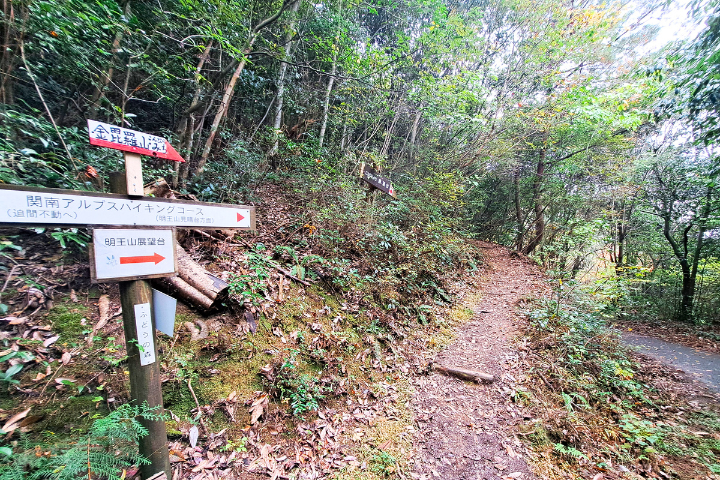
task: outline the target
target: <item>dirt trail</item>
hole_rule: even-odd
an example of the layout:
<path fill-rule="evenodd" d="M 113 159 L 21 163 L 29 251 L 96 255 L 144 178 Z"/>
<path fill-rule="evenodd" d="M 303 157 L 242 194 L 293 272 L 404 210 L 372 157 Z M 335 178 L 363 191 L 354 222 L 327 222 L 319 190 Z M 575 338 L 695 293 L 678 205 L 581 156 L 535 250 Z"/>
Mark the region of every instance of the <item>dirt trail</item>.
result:
<path fill-rule="evenodd" d="M 525 259 L 510 255 L 507 249 L 488 243 L 483 245 L 490 268 L 488 278 L 484 281 L 482 298 L 477 305 L 467 305 L 475 311 L 473 319 L 459 330 L 457 340 L 435 358 L 436 364 L 481 370 L 493 374 L 496 379 L 494 383 L 477 385 L 435 373 L 415 379 L 416 391 L 413 401 L 417 424 L 415 467 L 411 477 L 418 479 L 468 480 L 499 479 L 535 479 L 525 460 L 526 452 L 520 441 L 513 435 L 513 425 L 531 419 L 512 399 L 518 381 L 522 381 L 522 371 L 514 367 L 518 360 L 518 354 L 511 341 L 521 320 L 514 313 L 520 300 L 543 293 L 546 288 L 540 270 Z"/>

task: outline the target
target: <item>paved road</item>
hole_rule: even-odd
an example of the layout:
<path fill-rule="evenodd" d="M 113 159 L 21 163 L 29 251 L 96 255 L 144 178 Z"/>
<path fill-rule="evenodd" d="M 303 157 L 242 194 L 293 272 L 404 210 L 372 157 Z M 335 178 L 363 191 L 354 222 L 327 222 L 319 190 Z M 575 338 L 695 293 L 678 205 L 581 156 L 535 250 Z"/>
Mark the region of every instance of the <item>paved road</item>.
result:
<path fill-rule="evenodd" d="M 672 366 L 682 370 L 698 380 L 706 384 L 710 390 L 720 394 L 720 355 L 709 353 L 650 337 L 643 336 L 623 331 L 622 336 L 625 343 L 637 347 L 638 351 Z"/>

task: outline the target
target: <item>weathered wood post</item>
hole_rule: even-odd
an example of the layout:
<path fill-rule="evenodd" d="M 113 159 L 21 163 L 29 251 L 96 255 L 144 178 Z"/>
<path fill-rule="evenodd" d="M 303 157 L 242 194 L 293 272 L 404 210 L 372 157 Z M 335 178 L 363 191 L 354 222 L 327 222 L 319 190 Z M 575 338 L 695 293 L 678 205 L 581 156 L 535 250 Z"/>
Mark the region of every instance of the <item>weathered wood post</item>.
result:
<path fill-rule="evenodd" d="M 162 386 L 157 351 L 157 342 L 154 317 L 152 309 L 152 291 L 149 281 L 143 280 L 119 282 L 130 381 L 131 398 L 138 406 L 146 403 L 149 408 L 157 407 L 157 414 L 163 414 Z M 148 430 L 148 434 L 140 439 L 139 452 L 152 463 L 140 466 L 140 472 L 143 479 L 147 479 L 163 471 L 171 479 L 166 425 L 164 421 L 141 418 L 140 423 Z M 127 194 L 129 185 L 138 184 L 137 171 L 128 170 L 125 174 L 121 172 L 113 172 L 110 176 L 111 189 L 112 193 Z M 147 345 L 148 339 L 138 339 L 139 329 L 144 336 L 149 336 L 154 362 L 142 366 L 140 345 Z M 140 172 L 139 186 L 142 193 L 142 177 Z M 126 167 L 129 165 L 126 152 Z M 141 158 L 137 156 L 138 163 Z"/>

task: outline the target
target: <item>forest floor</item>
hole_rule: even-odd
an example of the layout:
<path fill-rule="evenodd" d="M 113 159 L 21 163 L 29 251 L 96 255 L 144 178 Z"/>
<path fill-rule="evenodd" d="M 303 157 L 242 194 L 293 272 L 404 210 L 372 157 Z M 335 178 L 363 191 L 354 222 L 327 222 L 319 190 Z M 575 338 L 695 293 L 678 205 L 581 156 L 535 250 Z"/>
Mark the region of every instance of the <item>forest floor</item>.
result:
<path fill-rule="evenodd" d="M 547 283 L 536 264 L 511 253 L 506 248 L 487 243 L 482 245 L 488 267 L 488 275 L 481 288 L 482 296 L 474 305 L 466 305 L 474 311 L 473 319 L 458 329 L 456 341 L 434 359 L 435 364 L 484 371 L 495 376 L 495 382 L 477 385 L 436 373 L 415 379 L 416 392 L 413 401 L 417 424 L 415 467 L 414 478 L 471 479 L 502 479 L 536 478 L 531 472 L 526 461 L 526 449 L 516 435 L 515 425 L 531 420 L 532 416 L 513 400 L 526 378 L 518 364 L 521 354 L 513 341 L 520 331 L 518 324 L 526 320 L 516 316 L 517 305 L 531 297 L 538 297 L 548 292 Z"/>
<path fill-rule="evenodd" d="M 549 342 L 528 337 L 530 321 L 524 313 L 551 294 L 550 281 L 532 261 L 495 244 L 476 241 L 486 265 L 453 280 L 450 291 L 460 301 L 437 306 L 437 325 L 412 324 L 406 331 L 393 323 L 383 327 L 377 320 L 383 311 L 371 304 L 363 313 L 356 299 L 335 296 L 318 286 L 304 288 L 273 273 L 270 312 L 252 334 L 243 320 L 227 312 L 205 317 L 183 306 L 178 313 L 178 328 L 174 338 L 160 338 L 165 405 L 174 414 L 169 426 L 174 478 L 199 480 L 284 478 L 349 480 L 414 479 L 488 479 L 585 478 L 590 479 L 651 478 L 659 470 L 664 478 L 713 478 L 706 467 L 684 454 L 690 447 L 704 459 L 720 451 L 720 416 L 714 414 L 718 400 L 704 391 L 702 385 L 648 357 L 639 356 L 641 381 L 651 381 L 658 396 L 657 405 L 635 403 L 646 427 L 672 441 L 678 450 L 651 464 L 622 451 L 625 432 L 618 429 L 616 418 L 597 407 L 568 412 L 558 395 L 575 387 L 559 383 L 562 372 L 545 366 L 547 352 L 536 350 Z M 11 258 L 2 299 L 18 313 L 0 320 L 0 337 L 8 351 L 32 353 L 17 380 L 0 394 L 0 417 L 4 423 L 21 411 L 27 416 L 17 429 L 39 438 L 49 431 L 63 440 L 88 427 L 95 414 L 106 414 L 128 398 L 128 379 L 122 360 L 124 353 L 117 287 L 90 287 L 84 260 L 64 256 L 60 248 L 34 232 L 14 232 L 12 238 L 25 249 Z M 290 379 L 318 386 L 317 404 L 302 415 L 291 412 L 287 399 L 276 393 L 282 373 Z M 185 246 L 199 258 L 207 251 L 222 259 L 239 259 L 240 250 L 203 239 L 185 238 Z M 475 384 L 434 373 L 431 365 L 479 370 L 494 375 L 494 382 Z M 579 461 L 555 450 L 565 432 L 576 429 L 592 440 L 578 445 L 588 455 Z M 208 433 L 190 446 L 191 418 L 204 418 Z M 202 322 L 210 335 L 195 341 L 184 324 Z M 591 429 L 576 423 L 577 415 L 595 416 Z M 243 271 L 224 261 L 209 267 Z M 592 435 L 602 425 L 602 436 Z M 105 301 L 104 327 L 101 305 Z"/>

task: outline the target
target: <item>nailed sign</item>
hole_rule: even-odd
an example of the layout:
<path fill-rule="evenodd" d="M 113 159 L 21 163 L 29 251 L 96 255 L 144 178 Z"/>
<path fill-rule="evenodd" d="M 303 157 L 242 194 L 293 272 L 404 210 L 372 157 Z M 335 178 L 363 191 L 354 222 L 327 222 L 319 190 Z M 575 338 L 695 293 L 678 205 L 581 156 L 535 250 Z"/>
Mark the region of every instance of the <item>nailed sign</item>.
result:
<path fill-rule="evenodd" d="M 160 199 L 149 197 L 133 199 L 123 195 L 53 189 L 45 189 L 0 185 L 0 224 L 15 224 L 71 226 L 151 226 L 207 228 L 231 228 L 245 230 L 255 229 L 255 207 L 180 200 Z"/>
<path fill-rule="evenodd" d="M 185 161 L 165 138 L 144 133 L 92 120 L 88 120 L 88 128 L 90 144 L 92 145 L 111 148 L 123 151 L 175 161 L 181 162 Z"/>
<path fill-rule="evenodd" d="M 382 176 L 376 171 L 370 167 L 366 166 L 365 163 L 361 163 L 360 172 L 361 178 L 374 187 L 394 197 L 396 197 L 394 189 L 390 180 Z"/>
<path fill-rule="evenodd" d="M 96 281 L 123 280 L 172 276 L 177 272 L 174 235 L 173 230 L 169 229 L 95 229 L 93 233 L 92 278 Z"/>

